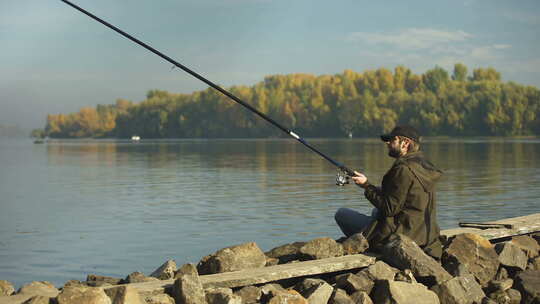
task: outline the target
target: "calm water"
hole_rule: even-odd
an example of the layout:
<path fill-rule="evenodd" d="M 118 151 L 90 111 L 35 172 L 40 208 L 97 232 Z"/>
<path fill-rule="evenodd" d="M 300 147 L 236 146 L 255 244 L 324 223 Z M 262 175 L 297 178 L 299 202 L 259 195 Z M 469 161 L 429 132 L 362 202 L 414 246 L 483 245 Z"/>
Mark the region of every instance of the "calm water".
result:
<path fill-rule="evenodd" d="M 87 273 L 123 277 L 134 271 L 150 273 L 168 259 L 174 259 L 178 264 L 198 262 L 202 256 L 231 245 L 255 240 L 264 251 L 289 242 L 307 240 L 323 236 L 340 237 L 332 216 L 336 209 L 345 206 L 368 212 L 371 208 L 358 187 L 350 185 L 345 187 L 335 187 L 335 168 L 293 140 L 189 140 L 142 142 L 137 144 L 118 141 L 57 141 L 38 146 L 27 140 L 0 140 L 0 279 L 10 280 L 17 287 L 34 280 L 47 280 L 58 286 L 71 279 L 85 280 Z M 540 212 L 540 139 L 430 139 L 422 147 L 431 160 L 446 172 L 438 187 L 439 218 L 442 229 L 455 227 L 459 221 L 485 221 Z M 310 140 L 311 144 L 330 156 L 352 168 L 364 170 L 372 182 L 379 182 L 392 161 L 386 154 L 386 148 L 379 140 Z"/>

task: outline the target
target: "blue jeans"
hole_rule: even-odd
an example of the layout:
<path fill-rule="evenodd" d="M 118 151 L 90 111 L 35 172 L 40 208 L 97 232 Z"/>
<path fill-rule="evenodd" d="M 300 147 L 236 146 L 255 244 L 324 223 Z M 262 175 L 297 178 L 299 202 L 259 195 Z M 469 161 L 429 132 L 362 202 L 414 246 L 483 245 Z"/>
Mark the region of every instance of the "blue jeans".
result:
<path fill-rule="evenodd" d="M 361 232 L 367 227 L 376 219 L 377 214 L 377 210 L 375 207 L 373 210 L 371 216 L 366 215 L 349 208 L 340 208 L 335 214 L 335 220 L 338 225 L 347 238 L 357 233 Z"/>

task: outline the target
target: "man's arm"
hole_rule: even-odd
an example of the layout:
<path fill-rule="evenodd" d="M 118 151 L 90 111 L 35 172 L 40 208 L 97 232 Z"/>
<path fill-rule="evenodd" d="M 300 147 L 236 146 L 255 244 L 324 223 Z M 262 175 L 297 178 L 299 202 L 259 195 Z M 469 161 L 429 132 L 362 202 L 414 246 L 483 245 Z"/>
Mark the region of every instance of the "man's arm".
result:
<path fill-rule="evenodd" d="M 382 214 L 382 215 L 387 217 L 394 216 L 399 213 L 402 209 L 411 185 L 413 181 L 410 171 L 406 166 L 396 166 L 391 169 L 384 178 L 382 188 L 380 189 L 366 182 L 367 185 L 363 185 L 365 189 L 365 196 Z"/>

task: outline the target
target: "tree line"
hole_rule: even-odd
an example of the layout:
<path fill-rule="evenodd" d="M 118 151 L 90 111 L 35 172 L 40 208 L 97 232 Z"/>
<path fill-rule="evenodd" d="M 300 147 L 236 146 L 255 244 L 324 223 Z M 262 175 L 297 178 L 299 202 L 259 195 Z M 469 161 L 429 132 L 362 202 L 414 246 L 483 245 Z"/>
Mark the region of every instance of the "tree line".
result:
<path fill-rule="evenodd" d="M 501 74 L 493 68 L 478 68 L 473 70 L 471 76 L 466 65 L 457 63 L 451 74 L 438 66 L 419 75 L 402 66 L 398 66 L 393 71 L 383 68 L 360 73 L 346 69 L 342 74 L 317 76 L 308 74 L 271 75 L 253 86 L 232 86 L 227 90 L 284 126 L 306 137 L 363 137 L 374 136 L 390 130 L 395 124 L 409 124 L 419 129 L 426 136 L 523 136 L 540 134 L 540 91 L 536 87 L 501 81 Z M 152 90 L 148 92 L 145 100 L 137 103 L 123 99 L 116 100 L 115 104 L 82 108 L 78 113 L 48 115 L 44 132 L 46 136 L 58 138 L 103 137 L 127 138 L 135 134 L 145 138 L 275 137 L 284 135 L 280 130 L 213 89 L 208 89 L 187 94 L 170 93 L 162 90 Z"/>

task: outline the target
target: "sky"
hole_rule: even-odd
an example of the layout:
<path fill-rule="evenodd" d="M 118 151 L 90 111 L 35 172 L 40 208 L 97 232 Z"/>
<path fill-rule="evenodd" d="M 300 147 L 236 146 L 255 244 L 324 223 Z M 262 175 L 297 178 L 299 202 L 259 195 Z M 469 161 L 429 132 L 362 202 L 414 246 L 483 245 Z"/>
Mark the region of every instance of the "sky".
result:
<path fill-rule="evenodd" d="M 400 64 L 419 74 L 436 66 L 442 67 L 451 73 L 455 63 L 464 63 L 469 69 L 491 67 L 501 72 L 503 80 L 540 87 L 540 1 L 536 0 L 424 0 L 418 1 L 308 0 L 71 0 L 76 4 L 120 28 L 223 87 L 235 85 L 254 85 L 268 75 L 297 73 L 336 74 L 348 69 L 360 72 L 382 68 L 393 69 Z M 17 125 L 24 128 L 44 128 L 47 114 L 78 112 L 82 107 L 113 103 L 120 98 L 141 102 L 149 90 L 158 89 L 178 93 L 188 93 L 207 88 L 205 84 L 160 58 L 58 0 L 0 0 L 0 125 Z"/>

